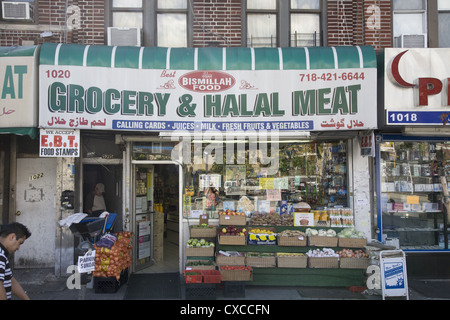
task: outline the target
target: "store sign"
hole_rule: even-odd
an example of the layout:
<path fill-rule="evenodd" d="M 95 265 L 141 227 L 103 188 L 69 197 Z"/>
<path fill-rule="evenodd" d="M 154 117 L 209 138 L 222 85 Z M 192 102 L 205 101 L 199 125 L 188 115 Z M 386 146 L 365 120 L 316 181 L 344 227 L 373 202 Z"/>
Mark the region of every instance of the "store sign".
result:
<path fill-rule="evenodd" d="M 265 130 L 290 131 L 362 130 L 373 129 L 377 127 L 376 104 L 376 68 L 361 68 L 301 70 L 196 70 L 95 67 L 40 64 L 40 113 L 39 126 L 47 128 L 65 128 L 113 130 L 164 131 L 204 131 L 235 132 Z"/>
<path fill-rule="evenodd" d="M 79 130 L 70 130 L 48 129 L 41 129 L 40 132 L 40 152 L 39 150 L 40 157 L 80 157 L 80 139 Z"/>
<path fill-rule="evenodd" d="M 32 46 L 28 50 L 28 55 L 22 55 L 25 49 L 17 49 L 22 51 L 15 56 L 15 49 L 7 48 L 10 52 L 0 55 L 0 128 L 23 127 L 36 127 L 37 121 L 37 110 L 36 106 L 37 96 L 37 80 L 36 76 L 37 68 L 37 59 L 35 55 L 36 49 Z"/>
<path fill-rule="evenodd" d="M 374 133 L 372 130 L 372 132 L 368 134 L 363 134 L 359 136 L 360 140 L 361 156 L 369 156 L 374 157 L 375 155 L 375 140 Z"/>
<path fill-rule="evenodd" d="M 449 93 L 450 85 L 450 67 L 448 64 L 450 57 L 450 50 L 441 48 L 439 49 L 410 49 L 394 48 L 396 49 L 385 49 L 385 98 L 386 120 L 387 124 L 394 125 L 446 125 L 450 119 L 450 97 Z"/>

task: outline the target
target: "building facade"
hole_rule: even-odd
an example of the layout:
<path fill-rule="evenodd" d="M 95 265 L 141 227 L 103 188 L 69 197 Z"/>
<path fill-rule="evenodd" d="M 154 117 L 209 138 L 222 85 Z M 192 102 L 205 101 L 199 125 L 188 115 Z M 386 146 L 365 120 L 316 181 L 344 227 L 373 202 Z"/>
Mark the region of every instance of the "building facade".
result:
<path fill-rule="evenodd" d="M 114 57 L 114 66 L 128 68 L 137 63 L 139 67 L 159 64 L 155 78 L 180 81 L 176 72 L 202 70 L 258 69 L 258 61 L 264 70 L 276 61 L 276 68 L 290 69 L 286 48 L 308 48 L 309 57 L 305 62 L 309 69 L 331 70 L 340 68 L 338 62 L 357 61 L 352 54 L 342 53 L 347 45 L 359 53 L 358 76 L 375 67 L 372 54 L 364 55 L 364 48 L 370 45 L 377 54 L 388 48 L 416 47 L 431 48 L 445 47 L 449 42 L 445 31 L 449 7 L 446 1 L 385 1 L 326 1 L 322 0 L 224 1 L 139 1 L 44 1 L 37 0 L 18 2 L 2 1 L 2 18 L 0 22 L 0 47 L 39 45 L 40 52 L 39 95 L 40 102 L 32 106 L 41 110 L 37 128 L 73 129 L 67 117 L 65 125 L 54 125 L 64 113 L 41 116 L 53 107 L 56 113 L 62 99 L 47 97 L 48 87 L 57 82 L 64 84 L 54 90 L 60 94 L 65 90 L 80 98 L 72 101 L 74 109 L 82 102 L 79 90 L 93 88 L 80 82 L 73 86 L 66 71 L 72 69 L 55 66 L 112 67 Z M 354 225 L 369 238 L 379 239 L 383 233 L 379 200 L 381 193 L 377 172 L 378 159 L 361 155 L 361 136 L 367 133 L 402 133 L 402 128 L 383 125 L 383 111 L 378 117 L 378 125 L 368 125 L 339 132 L 315 125 L 313 130 L 291 130 L 276 143 L 286 158 L 273 175 L 262 173 L 260 160 L 251 169 L 244 163 L 218 161 L 217 154 L 227 155 L 226 148 L 211 147 L 211 137 L 203 135 L 199 161 L 192 135 L 192 151 L 186 164 L 186 154 L 174 160 L 173 152 L 183 139 L 171 140 L 173 134 L 156 130 L 143 130 L 128 123 L 102 128 L 103 118 L 87 118 L 90 126 L 80 129 L 79 157 L 46 157 L 41 154 L 42 141 L 10 132 L 2 137 L 2 152 L 9 161 L 4 162 L 4 196 L 2 221 L 19 221 L 36 224 L 37 229 L 54 237 L 55 269 L 57 274 L 64 274 L 67 267 L 73 263 L 73 237 L 70 231 L 52 227 L 54 222 L 84 210 L 84 198 L 98 181 L 105 183 L 108 211 L 118 213 L 118 226 L 134 232 L 158 227 L 158 217 L 145 214 L 155 211 L 155 205 L 163 204 L 165 235 L 179 250 L 174 268 L 181 272 L 185 262 L 184 244 L 189 237 L 189 227 L 201 211 L 205 211 L 213 222 L 225 202 L 235 202 L 235 209 L 244 195 L 262 199 L 253 189 L 262 177 L 266 183 L 292 181 L 292 193 L 299 193 L 316 209 L 347 207 L 353 209 Z M 49 197 L 54 200 L 52 223 L 43 223 L 20 213 L 23 207 L 17 189 L 19 175 L 29 162 L 47 161 L 33 166 L 56 168 L 55 177 L 46 172 L 27 172 L 24 178 L 39 174 L 45 177 L 43 188 L 55 181 L 55 190 L 38 199 Z M 164 250 L 157 236 L 147 243 L 135 243 L 136 251 L 133 267 L 138 270 L 164 260 Z M 26 253 L 16 258 L 16 266 L 53 265 L 47 254 Z M 210 183 L 218 187 L 222 201 L 221 206 L 212 211 L 205 209 L 205 188 Z M 124 46 L 154 48 L 150 55 L 162 60 L 139 58 L 139 50 L 121 51 Z M 73 191 L 73 207 L 62 206 L 61 196 L 64 191 Z M 263 200 L 296 202 L 293 198 L 284 199 L 284 190 L 279 197 L 272 191 L 270 200 L 265 193 Z M 114 53 L 87 49 L 87 46 L 118 46 Z M 321 173 L 297 169 L 308 164 L 321 169 Z M 260 112 L 275 112 L 273 103 L 267 110 L 262 99 Z M 239 52 L 238 48 L 254 48 L 257 55 L 251 61 L 251 50 Z M 154 94 L 155 108 L 161 104 L 163 97 Z M 279 88 L 278 92 L 282 101 L 289 91 Z M 377 92 L 368 90 L 363 99 L 373 95 L 376 102 Z M 334 53 L 315 49 L 337 47 Z M 323 159 L 341 161 L 334 167 Z M 126 100 L 133 105 L 136 98 L 129 95 Z M 172 48 L 169 55 L 157 48 Z M 230 101 L 228 115 L 236 111 Z M 110 96 L 111 100 L 120 100 L 114 91 Z M 154 192 L 151 199 L 146 194 L 151 187 Z M 383 108 L 378 91 L 378 109 Z M 238 150 L 237 133 L 233 145 Z M 293 136 L 297 136 L 293 146 L 289 146 Z M 287 161 L 294 154 L 297 162 Z M 41 201 L 43 212 L 49 207 Z M 405 24 L 412 19 L 414 28 Z M 374 91 L 377 87 L 376 80 L 372 78 Z M 5 173 L 15 172 L 8 180 Z M 228 58 L 231 52 L 236 52 L 235 58 Z M 340 87 L 339 83 L 332 80 L 333 86 Z M 201 66 L 202 61 L 208 62 L 209 66 Z M 199 53 L 205 55 L 203 60 L 198 58 Z M 361 61 L 371 61 L 366 67 Z M 86 120 L 77 117 L 78 124 Z M 20 192 L 26 193 L 26 183 Z M 171 182 L 165 187 L 167 176 Z M 244 58 L 248 53 L 250 64 Z M 222 57 L 217 61 L 210 56 Z M 262 70 L 261 75 L 271 75 Z M 333 118 L 326 118 L 329 125 Z"/>

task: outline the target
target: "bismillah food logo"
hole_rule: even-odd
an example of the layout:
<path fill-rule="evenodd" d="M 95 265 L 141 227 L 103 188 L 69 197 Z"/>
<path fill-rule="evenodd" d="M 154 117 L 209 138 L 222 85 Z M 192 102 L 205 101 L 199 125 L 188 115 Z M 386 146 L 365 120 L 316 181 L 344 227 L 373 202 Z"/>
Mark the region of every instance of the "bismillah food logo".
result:
<path fill-rule="evenodd" d="M 227 73 L 219 71 L 193 71 L 185 74 L 179 78 L 179 85 L 186 89 L 191 91 L 203 93 L 216 92 L 224 91 L 233 87 L 236 82 L 235 78 Z"/>

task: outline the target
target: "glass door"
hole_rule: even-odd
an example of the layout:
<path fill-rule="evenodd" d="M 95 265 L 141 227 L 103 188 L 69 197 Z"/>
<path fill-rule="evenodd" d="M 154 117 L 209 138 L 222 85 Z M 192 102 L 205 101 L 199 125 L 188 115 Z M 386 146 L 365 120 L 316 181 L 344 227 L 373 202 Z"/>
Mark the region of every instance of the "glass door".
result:
<path fill-rule="evenodd" d="M 136 233 L 135 242 L 135 256 L 134 258 L 135 268 L 136 272 L 152 265 L 153 253 L 153 209 L 154 167 L 151 165 L 133 165 L 134 173 L 134 191 L 133 208 L 135 215 L 135 229 Z"/>
<path fill-rule="evenodd" d="M 379 144 L 378 165 L 379 186 L 378 223 L 381 227 L 380 240 L 390 242 L 404 250 L 422 251 L 427 250 L 448 250 L 448 228 L 447 209 L 443 199 L 444 189 L 449 187 L 450 171 L 450 142 L 444 141 L 427 141 L 403 137 L 404 140 L 383 141 Z"/>

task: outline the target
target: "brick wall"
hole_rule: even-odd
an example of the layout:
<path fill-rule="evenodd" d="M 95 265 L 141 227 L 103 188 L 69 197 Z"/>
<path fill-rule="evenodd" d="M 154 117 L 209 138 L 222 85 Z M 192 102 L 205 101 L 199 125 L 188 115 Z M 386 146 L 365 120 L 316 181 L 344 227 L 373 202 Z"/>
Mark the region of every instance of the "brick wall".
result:
<path fill-rule="evenodd" d="M 193 47 L 218 46 L 241 46 L 242 27 L 241 26 L 241 0 L 193 0 Z"/>
<path fill-rule="evenodd" d="M 10 23 L 0 22 L 0 46 L 39 44 L 45 41 L 88 44 L 105 44 L 105 0 L 69 0 L 66 11 L 66 0 L 36 0 L 35 23 Z M 371 45 L 378 49 L 392 46 L 391 28 L 391 0 L 327 0 L 328 46 L 349 45 Z M 246 36 L 242 32 L 242 7 L 241 0 L 193 0 L 192 8 L 193 12 L 193 21 L 192 30 L 194 47 L 217 46 L 241 46 L 241 37 Z M 39 36 L 45 31 L 51 31 L 53 36 L 44 38 Z M 69 25 L 75 28 L 66 28 L 66 18 Z"/>
<path fill-rule="evenodd" d="M 69 0 L 66 8 L 66 0 L 36 0 L 34 11 L 34 22 L 27 23 L 13 22 L 4 22 L 0 23 L 0 46 L 40 44 L 44 42 L 63 42 L 70 43 L 101 44 L 105 44 L 105 21 L 104 0 Z M 39 35 L 50 30 L 53 36 L 43 38 Z M 69 26 L 66 29 L 66 18 Z M 75 28 L 70 28 L 71 24 Z"/>

